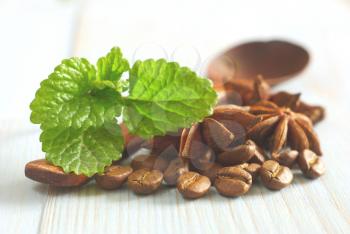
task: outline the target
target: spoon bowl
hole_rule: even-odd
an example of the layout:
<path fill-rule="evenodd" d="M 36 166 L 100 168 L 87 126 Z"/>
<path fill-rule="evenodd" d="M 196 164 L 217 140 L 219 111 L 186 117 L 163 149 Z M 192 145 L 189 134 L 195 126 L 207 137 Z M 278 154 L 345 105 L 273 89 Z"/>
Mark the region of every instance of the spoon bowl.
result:
<path fill-rule="evenodd" d="M 222 87 L 223 84 L 233 79 L 241 79 L 254 80 L 258 75 L 262 75 L 267 82 L 271 85 L 275 85 L 294 77 L 299 73 L 304 70 L 308 63 L 310 58 L 309 53 L 302 47 L 290 42 L 278 40 L 274 40 L 270 41 L 254 41 L 238 45 L 228 50 L 216 58 L 209 64 L 208 73 L 209 78 L 213 80 L 214 83 L 214 87 Z"/>

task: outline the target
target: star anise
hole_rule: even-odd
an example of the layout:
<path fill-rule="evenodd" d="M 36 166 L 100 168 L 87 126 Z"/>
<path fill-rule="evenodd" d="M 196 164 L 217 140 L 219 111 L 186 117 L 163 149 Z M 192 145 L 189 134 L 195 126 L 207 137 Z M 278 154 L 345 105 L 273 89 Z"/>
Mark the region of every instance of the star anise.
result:
<path fill-rule="evenodd" d="M 264 79 L 261 75 L 258 75 L 253 84 L 253 90 L 249 92 L 244 93 L 243 96 L 244 105 L 249 105 L 258 102 L 262 100 L 266 100 L 269 98 L 270 94 L 270 86 Z"/>
<path fill-rule="evenodd" d="M 300 100 L 301 93 L 293 94 L 291 94 L 287 92 L 278 92 L 278 93 L 271 95 L 270 100 L 276 104 L 281 107 L 287 107 L 294 111 L 295 112 L 301 113 L 309 117 L 313 123 L 317 123 L 324 119 L 325 113 L 325 109 L 322 107 L 308 104 Z"/>
<path fill-rule="evenodd" d="M 233 79 L 225 83 L 222 89 L 219 93 L 219 100 L 218 105 L 229 104 L 243 105 L 247 105 L 255 103 L 262 100 L 267 100 L 270 95 L 270 87 L 269 85 L 260 74 L 256 79 L 252 80 L 242 79 Z"/>
<path fill-rule="evenodd" d="M 325 115 L 325 111 L 323 107 L 315 105 L 311 105 L 304 102 L 300 99 L 301 94 L 293 94 L 286 92 L 280 92 L 273 94 L 270 87 L 267 83 L 262 76 L 258 76 L 255 80 L 239 79 L 232 79 L 228 81 L 218 90 L 219 98 L 218 105 L 228 104 L 245 105 L 251 105 L 260 101 L 269 100 L 274 103 L 281 107 L 287 107 L 296 112 L 301 113 L 309 117 L 313 123 L 317 123 L 323 119 Z"/>
<path fill-rule="evenodd" d="M 261 118 L 260 121 L 248 129 L 248 136 L 258 143 L 271 151 L 271 154 L 275 154 L 280 153 L 284 146 L 289 146 L 293 149 L 297 150 L 301 152 L 306 149 L 310 149 L 320 155 L 321 155 L 320 143 L 316 134 L 313 129 L 313 125 L 311 120 L 306 115 L 292 111 L 289 107 L 280 107 L 274 103 L 269 101 L 261 101 L 251 106 L 249 112 Z"/>

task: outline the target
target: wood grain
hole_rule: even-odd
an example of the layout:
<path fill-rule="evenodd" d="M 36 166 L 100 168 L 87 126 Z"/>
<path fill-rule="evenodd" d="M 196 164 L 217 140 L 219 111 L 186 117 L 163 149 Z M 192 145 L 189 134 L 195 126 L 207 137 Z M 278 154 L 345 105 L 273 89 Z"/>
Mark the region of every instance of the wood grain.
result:
<path fill-rule="evenodd" d="M 342 1 L 291 1 L 280 3 L 269 1 L 249 3 L 226 1 L 208 3 L 182 0 L 168 4 L 154 0 L 138 2 L 134 1 L 115 2 L 111 1 L 47 1 L 47 3 L 32 0 L 25 4 L 21 1 L 0 2 L 0 27 L 11 20 L 21 31 L 14 31 L 8 26 L 4 29 L 8 36 L 0 44 L 3 53 L 0 57 L 1 63 L 6 65 L 0 79 L 6 82 L 0 89 L 2 111 L 0 117 L 0 217 L 0 233 L 183 233 L 350 233 L 350 156 L 349 94 L 350 82 L 350 30 L 348 26 L 350 19 L 350 5 Z M 277 88 L 303 93 L 304 100 L 325 105 L 327 109 L 327 119 L 316 127 L 322 143 L 327 170 L 326 175 L 317 180 L 309 180 L 296 173 L 293 185 L 279 192 L 271 192 L 259 184 L 254 185 L 246 196 L 235 198 L 226 198 L 218 195 L 213 188 L 205 198 L 192 201 L 184 200 L 178 192 L 165 186 L 153 196 L 136 196 L 125 187 L 117 191 L 102 191 L 92 182 L 79 189 L 57 189 L 32 182 L 24 177 L 24 164 L 28 161 L 43 157 L 39 140 L 40 128 L 29 123 L 28 105 L 41 80 L 51 71 L 61 58 L 73 55 L 89 57 L 93 61 L 113 45 L 121 46 L 128 58 L 142 58 L 141 54 L 134 54 L 135 48 L 148 42 L 154 45 L 162 45 L 169 55 L 184 42 L 200 52 L 202 63 L 227 45 L 249 38 L 279 36 L 302 42 L 312 53 L 312 62 L 306 71 L 296 79 Z M 24 37 L 29 41 L 28 45 L 20 45 L 20 50 L 14 50 L 15 44 L 10 44 L 11 38 Z M 193 61 L 179 55 L 176 59 L 190 67 Z M 25 70 L 15 67 L 8 62 L 17 60 Z M 9 87 L 17 87 L 23 84 L 15 93 Z M 196 71 L 201 72 L 201 66 L 195 67 Z M 330 13 L 332 17 L 325 17 L 325 12 Z M 245 27 L 240 26 L 243 19 Z"/>

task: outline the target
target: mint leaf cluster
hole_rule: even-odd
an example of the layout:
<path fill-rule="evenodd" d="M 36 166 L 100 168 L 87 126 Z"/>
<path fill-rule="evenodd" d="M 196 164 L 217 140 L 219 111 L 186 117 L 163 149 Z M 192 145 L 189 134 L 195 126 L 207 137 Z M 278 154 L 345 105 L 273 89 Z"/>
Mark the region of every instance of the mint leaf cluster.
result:
<path fill-rule="evenodd" d="M 42 149 L 46 154 L 46 159 L 55 165 L 62 167 L 64 171 L 91 176 L 96 173 L 103 173 L 104 168 L 120 158 L 124 146 L 122 134 L 116 118 L 121 115 L 124 122 L 132 134 L 147 138 L 157 135 L 162 135 L 170 131 L 175 131 L 179 128 L 188 127 L 193 123 L 200 121 L 211 113 L 217 97 L 209 81 L 198 76 L 188 68 L 179 66 L 176 62 L 168 62 L 163 59 L 138 61 L 130 68 L 129 63 L 123 56 L 119 48 L 113 48 L 106 56 L 99 58 L 96 67 L 84 58 L 72 58 L 63 60 L 55 69 L 41 84 L 30 106 L 31 110 L 31 121 L 36 124 L 40 124 L 42 131 L 40 138 Z M 125 80 L 120 79 L 125 72 L 130 76 Z M 129 95 L 122 95 L 123 91 L 128 91 Z"/>

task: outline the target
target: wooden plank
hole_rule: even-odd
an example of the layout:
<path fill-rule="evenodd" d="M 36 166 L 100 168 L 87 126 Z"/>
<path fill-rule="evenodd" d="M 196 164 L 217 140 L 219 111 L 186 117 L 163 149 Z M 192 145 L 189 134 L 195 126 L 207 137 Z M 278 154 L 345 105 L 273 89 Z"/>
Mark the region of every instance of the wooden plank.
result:
<path fill-rule="evenodd" d="M 69 55 L 69 46 L 71 39 L 72 23 L 74 19 L 75 4 L 63 4 L 56 1 L 47 1 L 39 3 L 39 1 L 0 1 L 0 17 L 1 39 L 0 48 L 1 54 L 0 59 L 1 69 L 0 104 L 1 108 L 0 123 L 0 233 L 37 233 L 45 203 L 48 198 L 48 191 L 47 186 L 34 183 L 24 177 L 24 166 L 26 162 L 45 156 L 41 152 L 39 138 L 39 127 L 29 123 L 29 103 L 34 96 L 36 90 L 39 86 L 40 81 L 47 76 L 60 61 L 64 57 Z"/>
<path fill-rule="evenodd" d="M 44 202 L 46 198 L 47 190 L 46 186 L 30 183 L 24 176 L 24 163 L 40 155 L 40 148 L 32 146 L 38 146 L 37 138 L 39 135 L 37 129 L 32 126 L 22 126 L 17 122 L 3 120 L 1 123 L 0 138 L 0 176 L 3 180 L 0 184 L 0 229 L 2 233 L 35 233 L 38 227 Z"/>

